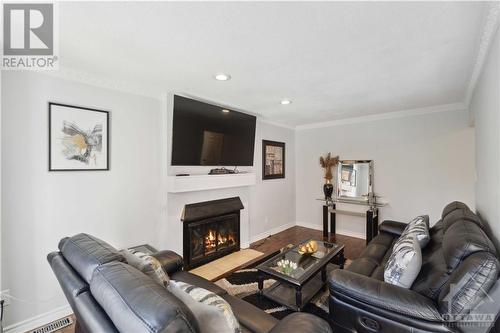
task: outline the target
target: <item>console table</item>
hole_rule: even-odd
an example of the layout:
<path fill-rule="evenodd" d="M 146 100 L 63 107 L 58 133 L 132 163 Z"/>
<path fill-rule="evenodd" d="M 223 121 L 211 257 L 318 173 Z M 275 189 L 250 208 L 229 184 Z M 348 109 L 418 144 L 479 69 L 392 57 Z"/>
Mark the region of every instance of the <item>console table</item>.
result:
<path fill-rule="evenodd" d="M 323 237 L 327 240 L 329 233 L 336 234 L 336 216 L 337 214 L 361 217 L 366 219 L 366 244 L 368 244 L 374 237 L 378 235 L 378 208 L 383 206 L 386 204 L 378 203 L 372 203 L 360 201 L 336 199 L 329 200 L 321 199 L 317 199 L 324 202 L 323 207 Z M 337 203 L 353 204 L 366 206 L 369 208 L 364 212 L 360 212 L 347 210 L 337 209 L 336 206 Z M 329 223 L 330 225 L 330 231 L 329 229 Z"/>

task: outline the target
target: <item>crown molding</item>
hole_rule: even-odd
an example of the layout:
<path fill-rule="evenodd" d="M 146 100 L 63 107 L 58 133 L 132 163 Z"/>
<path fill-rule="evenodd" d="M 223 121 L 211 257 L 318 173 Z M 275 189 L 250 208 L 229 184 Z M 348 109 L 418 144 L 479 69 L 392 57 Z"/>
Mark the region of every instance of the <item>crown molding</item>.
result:
<path fill-rule="evenodd" d="M 467 110 L 467 107 L 464 103 L 460 102 L 459 103 L 455 103 L 419 108 L 396 111 L 359 117 L 356 117 L 310 124 L 295 126 L 296 130 L 304 130 L 337 126 L 368 122 L 416 116 L 435 113 Z"/>
<path fill-rule="evenodd" d="M 465 105 L 469 107 L 478 81 L 481 74 L 494 37 L 499 27 L 500 19 L 500 2 L 496 1 L 488 2 L 483 26 L 475 61 L 470 79 L 467 88 L 465 98 Z M 470 120 L 472 125 L 474 122 L 474 118 L 473 111 L 470 111 Z"/>
<path fill-rule="evenodd" d="M 60 66 L 59 70 L 53 71 L 44 71 L 39 73 L 67 80 L 81 83 L 96 87 L 108 89 L 155 99 L 161 100 L 161 93 L 153 90 L 155 89 L 148 89 L 123 81 L 106 78 L 83 71 L 71 68 Z"/>
<path fill-rule="evenodd" d="M 257 120 L 262 123 L 264 123 L 270 125 L 287 129 L 291 130 L 295 130 L 296 128 L 296 127 L 283 124 L 278 122 L 272 121 L 262 117 L 258 116 Z"/>

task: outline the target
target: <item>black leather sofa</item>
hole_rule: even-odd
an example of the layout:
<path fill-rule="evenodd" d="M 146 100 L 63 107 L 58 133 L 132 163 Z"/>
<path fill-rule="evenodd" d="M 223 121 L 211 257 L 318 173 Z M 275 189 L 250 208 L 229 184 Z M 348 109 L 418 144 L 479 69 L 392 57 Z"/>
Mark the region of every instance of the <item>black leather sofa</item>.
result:
<path fill-rule="evenodd" d="M 199 332 L 200 325 L 187 307 L 169 292 L 146 275 L 125 263 L 123 257 L 115 248 L 96 238 L 86 234 L 81 234 L 68 238 L 63 238 L 59 244 L 59 251 L 48 254 L 48 260 L 76 317 L 76 331 L 86 333 L 139 332 Z M 275 333 L 306 332 L 331 333 L 331 326 L 319 317 L 302 313 L 292 314 L 280 321 L 250 304 L 227 294 L 227 292 L 209 281 L 183 270 L 183 259 L 172 251 L 162 251 L 154 254 L 171 278 L 210 290 L 224 298 L 231 306 L 241 326 L 243 332 Z"/>
<path fill-rule="evenodd" d="M 452 202 L 444 208 L 441 219 L 430 230 L 430 242 L 422 251 L 422 265 L 420 273 L 410 289 L 401 288 L 384 282 L 384 267 L 391 253 L 393 246 L 407 224 L 393 221 L 384 221 L 379 227 L 379 235 L 372 240 L 359 258 L 353 261 L 347 269 L 334 271 L 329 278 L 330 298 L 330 315 L 336 332 L 488 332 L 491 328 L 486 321 L 498 318 L 500 299 L 498 278 L 500 267 L 497 251 L 485 232 L 483 222 L 464 203 Z M 483 314 L 489 315 L 485 322 L 480 319 Z M 480 317 L 472 317 L 477 313 Z M 462 319 L 466 321 L 456 322 Z"/>

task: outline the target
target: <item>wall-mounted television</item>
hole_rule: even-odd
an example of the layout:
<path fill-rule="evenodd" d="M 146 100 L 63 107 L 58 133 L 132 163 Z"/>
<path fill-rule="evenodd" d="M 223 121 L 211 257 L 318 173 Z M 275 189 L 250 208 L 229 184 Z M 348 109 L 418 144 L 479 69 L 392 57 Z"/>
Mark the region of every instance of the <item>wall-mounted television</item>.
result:
<path fill-rule="evenodd" d="M 173 118 L 172 151 L 171 164 L 187 166 L 253 166 L 254 155 L 256 117 L 251 115 L 214 105 L 175 95 L 174 97 Z"/>

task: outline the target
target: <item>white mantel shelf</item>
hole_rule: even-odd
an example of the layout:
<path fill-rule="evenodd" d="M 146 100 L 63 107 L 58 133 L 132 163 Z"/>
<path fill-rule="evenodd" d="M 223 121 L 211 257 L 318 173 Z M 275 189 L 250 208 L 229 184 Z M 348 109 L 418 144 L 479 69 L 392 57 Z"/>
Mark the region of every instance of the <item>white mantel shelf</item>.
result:
<path fill-rule="evenodd" d="M 209 190 L 225 188 L 249 186 L 256 184 L 256 173 L 241 173 L 239 174 L 209 175 L 172 176 L 169 176 L 167 182 L 167 188 L 169 193 L 179 193 L 188 192 Z"/>

